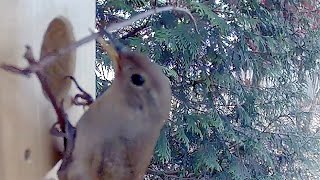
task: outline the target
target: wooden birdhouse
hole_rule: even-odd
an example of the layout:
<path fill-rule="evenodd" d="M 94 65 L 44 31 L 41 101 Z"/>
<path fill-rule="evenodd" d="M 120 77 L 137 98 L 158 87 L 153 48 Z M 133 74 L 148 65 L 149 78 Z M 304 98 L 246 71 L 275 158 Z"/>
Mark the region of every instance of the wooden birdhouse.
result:
<path fill-rule="evenodd" d="M 0 179 L 5 180 L 32 180 L 43 179 L 46 174 L 55 164 L 59 159 L 57 151 L 57 142 L 49 133 L 49 129 L 57 119 L 56 115 L 46 95 L 42 90 L 41 85 L 39 81 L 33 73 L 29 78 L 10 73 L 0 69 Z M 31 45 L 36 60 L 65 46 L 89 34 L 89 28 L 94 29 L 95 25 L 95 1 L 59 0 L 52 0 L 48 1 L 40 0 L 1 0 L 0 5 L 0 64 L 5 63 L 15 65 L 22 68 L 28 65 L 27 61 L 23 57 L 25 50 L 25 45 Z M 81 86 L 94 97 L 95 93 L 95 77 L 94 73 L 95 59 L 95 43 L 93 41 L 82 46 L 75 51 L 69 53 L 59 58 L 52 64 L 45 69 L 48 81 L 53 93 L 58 100 L 65 99 L 65 108 L 73 125 L 80 118 L 85 110 L 80 106 L 75 106 L 71 105 L 71 99 L 78 91 L 74 84 L 70 80 L 63 78 L 67 75 L 73 75 Z"/>

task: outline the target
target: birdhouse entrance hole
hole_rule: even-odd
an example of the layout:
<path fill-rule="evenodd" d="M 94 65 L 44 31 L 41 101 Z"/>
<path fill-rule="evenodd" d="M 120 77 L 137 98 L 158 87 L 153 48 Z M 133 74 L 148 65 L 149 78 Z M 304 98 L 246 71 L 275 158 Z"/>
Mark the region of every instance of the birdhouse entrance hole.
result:
<path fill-rule="evenodd" d="M 43 72 L 46 76 L 47 81 L 51 90 L 53 94 L 56 98 L 59 103 L 60 101 L 66 97 L 70 89 L 71 85 L 71 80 L 65 76 L 73 76 L 75 71 L 76 59 L 75 51 L 71 51 L 65 55 L 57 58 L 55 62 L 52 63 L 45 67 Z M 58 50 L 67 46 L 74 42 L 75 40 L 71 24 L 66 18 L 62 17 L 57 17 L 51 21 L 44 35 L 41 50 L 40 56 L 43 57 L 51 54 L 49 53 L 54 53 Z M 46 94 L 44 95 L 48 98 Z"/>

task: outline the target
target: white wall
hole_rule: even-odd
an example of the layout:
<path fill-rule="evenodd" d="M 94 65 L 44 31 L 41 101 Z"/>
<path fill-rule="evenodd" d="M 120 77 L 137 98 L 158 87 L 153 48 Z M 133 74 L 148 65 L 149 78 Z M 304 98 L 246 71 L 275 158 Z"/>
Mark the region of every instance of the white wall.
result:
<path fill-rule="evenodd" d="M 50 125 L 57 120 L 52 107 L 43 95 L 39 82 L 34 75 L 29 79 L 0 70 L 0 176 L 2 180 L 9 180 L 20 179 L 29 180 L 41 179 L 54 164 L 50 145 L 51 138 L 48 132 Z M 88 28 L 94 29 L 95 25 L 95 1 L 90 0 L 0 0 L 0 63 L 9 63 L 24 67 L 28 64 L 22 57 L 25 51 L 24 45 L 28 44 L 32 46 L 34 50 L 35 57 L 39 58 L 42 39 L 47 27 L 51 20 L 58 16 L 64 16 L 70 20 L 76 40 L 81 38 L 89 34 Z M 95 43 L 93 42 L 80 47 L 76 53 L 77 60 L 75 76 L 81 86 L 94 96 L 95 92 L 95 79 L 94 72 L 95 50 Z M 83 112 L 81 107 L 73 108 L 69 109 L 70 117 L 74 122 L 79 119 Z M 24 154 L 26 149 L 30 149 L 31 155 L 28 160 L 24 160 Z M 70 96 L 75 94 L 75 89 L 73 86 Z"/>

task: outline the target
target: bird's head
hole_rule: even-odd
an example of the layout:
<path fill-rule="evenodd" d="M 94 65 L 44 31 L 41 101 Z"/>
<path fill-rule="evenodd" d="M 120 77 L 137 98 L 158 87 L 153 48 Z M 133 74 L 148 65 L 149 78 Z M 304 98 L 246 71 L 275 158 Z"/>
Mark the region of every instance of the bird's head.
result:
<path fill-rule="evenodd" d="M 148 57 L 140 53 L 134 52 L 125 48 L 118 42 L 111 38 L 111 44 L 106 44 L 100 41 L 101 44 L 113 62 L 115 71 L 115 78 L 111 86 L 112 89 L 115 89 L 124 96 L 124 100 L 131 106 L 139 111 L 145 112 L 149 114 L 168 116 L 170 110 L 171 98 L 171 90 L 169 80 L 162 71 L 160 66 L 150 61 Z"/>

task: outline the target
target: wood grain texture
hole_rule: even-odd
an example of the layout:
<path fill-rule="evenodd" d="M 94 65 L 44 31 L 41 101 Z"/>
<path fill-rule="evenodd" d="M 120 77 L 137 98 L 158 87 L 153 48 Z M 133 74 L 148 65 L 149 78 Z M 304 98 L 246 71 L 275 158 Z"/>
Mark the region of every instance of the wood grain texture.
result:
<path fill-rule="evenodd" d="M 56 117 L 52 107 L 45 97 L 43 93 L 39 82 L 34 75 L 30 78 L 23 77 L 0 70 L 0 176 L 2 180 L 11 180 L 16 179 L 33 180 L 42 179 L 49 169 L 50 170 L 56 162 L 53 155 L 52 144 L 54 140 L 49 134 L 49 127 L 56 121 Z M 56 0 L 45 1 L 41 0 L 5 0 L 0 2 L 0 63 L 7 63 L 26 68 L 27 62 L 22 58 L 25 50 L 25 45 L 28 44 L 33 48 L 36 58 L 40 57 L 43 38 L 50 23 L 54 18 L 62 16 L 70 22 L 75 39 L 79 39 L 89 34 L 88 29 L 95 27 L 95 1 L 85 0 L 80 2 L 76 0 L 70 0 L 66 1 Z M 95 94 L 95 78 L 94 74 L 95 44 L 92 42 L 78 49 L 76 53 L 76 62 L 74 73 L 77 80 L 85 90 L 93 95 Z M 82 107 L 72 107 L 67 110 L 74 125 L 79 118 L 83 113 Z M 70 91 L 64 91 L 62 96 L 66 96 L 69 98 L 77 92 L 75 86 L 71 85 Z"/>

